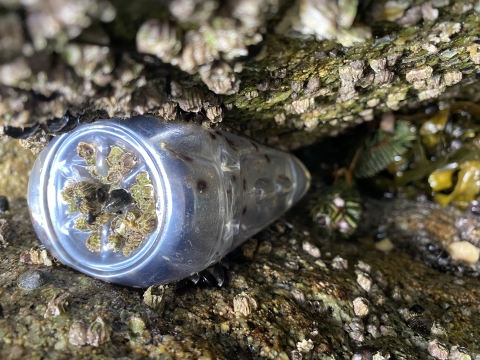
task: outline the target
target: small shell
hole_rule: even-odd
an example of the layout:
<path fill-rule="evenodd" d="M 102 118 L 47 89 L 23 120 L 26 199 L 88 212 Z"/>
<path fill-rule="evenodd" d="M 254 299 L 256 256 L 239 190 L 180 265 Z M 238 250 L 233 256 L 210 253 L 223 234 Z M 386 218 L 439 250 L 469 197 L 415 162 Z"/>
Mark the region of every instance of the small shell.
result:
<path fill-rule="evenodd" d="M 143 302 L 147 305 L 152 308 L 159 313 L 162 314 L 165 306 L 165 300 L 166 296 L 165 291 L 165 286 L 150 286 L 145 292 L 143 296 Z"/>

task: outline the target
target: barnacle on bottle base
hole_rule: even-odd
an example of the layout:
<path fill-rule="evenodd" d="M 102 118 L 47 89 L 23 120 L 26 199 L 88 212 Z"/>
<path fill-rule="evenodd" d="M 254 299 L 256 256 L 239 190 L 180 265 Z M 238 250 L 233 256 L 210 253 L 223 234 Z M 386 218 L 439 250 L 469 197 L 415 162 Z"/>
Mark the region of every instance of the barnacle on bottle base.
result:
<path fill-rule="evenodd" d="M 139 287 L 163 284 L 191 276 L 218 262 L 229 252 L 281 215 L 305 194 L 309 187 L 310 175 L 301 162 L 292 155 L 275 150 L 226 132 L 208 129 L 191 123 L 176 121 L 167 122 L 155 117 L 142 116 L 125 121 L 111 119 L 77 127 L 73 132 L 57 136 L 38 157 L 29 182 L 29 208 L 36 232 L 46 247 L 56 259 L 85 273 L 104 280 Z"/>

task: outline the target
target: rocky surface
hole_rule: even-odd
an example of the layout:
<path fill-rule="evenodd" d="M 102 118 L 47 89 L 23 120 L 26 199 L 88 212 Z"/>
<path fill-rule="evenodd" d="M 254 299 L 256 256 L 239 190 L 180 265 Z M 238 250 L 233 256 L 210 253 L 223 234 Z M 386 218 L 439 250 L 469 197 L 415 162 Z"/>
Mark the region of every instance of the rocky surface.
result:
<path fill-rule="evenodd" d="M 5 359 L 74 357 L 95 359 L 114 358 L 199 358 L 346 359 L 434 359 L 480 359 L 478 314 L 480 310 L 479 278 L 447 274 L 429 267 L 409 254 L 401 253 L 407 234 L 412 248 L 421 236 L 432 243 L 444 241 L 438 232 L 426 232 L 422 229 L 405 230 L 405 226 L 412 218 L 412 207 L 417 208 L 416 221 L 431 222 L 440 221 L 444 231 L 456 232 L 455 222 L 444 221 L 456 211 L 443 210 L 443 217 L 427 217 L 432 205 L 402 201 L 397 204 L 388 234 L 395 248 L 389 252 L 378 251 L 372 237 L 332 241 L 320 235 L 313 229 L 304 203 L 240 248 L 240 255 L 230 260 L 228 283 L 221 288 L 189 286 L 175 290 L 175 285 L 137 289 L 104 283 L 59 264 L 43 251 L 31 226 L 25 201 L 11 198 L 10 209 L 0 216 L 12 231 L 3 233 L 0 279 L 0 352 Z M 376 211 L 371 211 L 372 217 L 364 222 L 380 225 Z M 375 209 L 383 211 L 378 202 Z M 382 208 L 392 209 L 391 203 Z"/>
<path fill-rule="evenodd" d="M 222 123 L 258 140 L 285 149 L 297 148 L 389 110 L 407 111 L 440 98 L 478 100 L 478 1 L 372 1 L 358 7 L 355 1 L 297 1 L 292 5 L 283 1 L 215 1 L 173 0 L 162 4 L 153 2 L 40 0 L 25 2 L 0 0 L 0 124 L 6 129 L 42 125 L 36 135 L 23 143 L 37 153 L 63 122 L 58 120 L 69 110 L 71 118 L 85 122 L 112 116 L 124 118 L 149 112 L 171 120 L 187 119 L 210 127 Z M 152 358 L 167 359 L 174 358 L 395 359 L 480 359 L 480 296 L 477 278 L 464 276 L 457 266 L 432 269 L 446 263 L 442 248 L 428 245 L 445 243 L 445 234 L 462 234 L 456 211 L 423 203 L 401 202 L 394 206 L 382 203 L 365 214 L 374 220 L 369 230 L 388 223 L 389 252 L 382 252 L 369 234 L 359 239 L 333 241 L 316 232 L 304 203 L 242 247 L 241 256 L 231 260 L 225 287 L 187 287 L 175 291 L 175 285 L 145 289 L 127 288 L 98 281 L 57 263 L 41 246 L 31 226 L 25 201 L 27 179 L 34 157 L 14 140 L 0 138 L 0 195 L 8 196 L 11 209 L 0 215 L 0 352 L 5 359 L 32 358 Z"/>
<path fill-rule="evenodd" d="M 152 113 L 171 120 L 181 116 L 211 125 L 222 121 L 261 141 L 287 149 L 297 148 L 327 135 L 335 135 L 342 129 L 371 119 L 382 112 L 417 107 L 438 98 L 462 98 L 477 101 L 479 94 L 476 74 L 480 61 L 478 49 L 477 26 L 480 6 L 474 1 L 363 1 L 358 7 L 356 1 L 298 0 L 292 3 L 278 0 L 207 1 L 177 0 L 155 3 L 148 1 L 107 1 L 38 0 L 30 2 L 0 1 L 0 124 L 18 127 L 28 126 L 63 116 L 67 110 L 74 115 L 83 115 L 83 121 L 114 116 L 124 118 L 137 114 Z"/>

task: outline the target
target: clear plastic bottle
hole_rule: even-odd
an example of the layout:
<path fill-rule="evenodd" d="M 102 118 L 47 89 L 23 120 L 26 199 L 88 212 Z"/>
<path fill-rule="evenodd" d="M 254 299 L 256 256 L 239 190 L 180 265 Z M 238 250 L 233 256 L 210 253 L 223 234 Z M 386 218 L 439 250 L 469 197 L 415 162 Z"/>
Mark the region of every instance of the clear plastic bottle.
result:
<path fill-rule="evenodd" d="M 285 153 L 224 131 L 212 130 L 193 124 L 181 122 L 167 122 L 151 116 L 140 116 L 127 120 L 105 120 L 77 127 L 74 131 L 54 138 L 38 157 L 30 177 L 28 198 L 31 217 L 37 234 L 42 242 L 59 261 L 89 275 L 110 282 L 139 287 L 168 283 L 190 276 L 217 262 L 228 253 L 281 215 L 307 192 L 310 181 L 310 174 L 301 162 L 291 154 Z"/>

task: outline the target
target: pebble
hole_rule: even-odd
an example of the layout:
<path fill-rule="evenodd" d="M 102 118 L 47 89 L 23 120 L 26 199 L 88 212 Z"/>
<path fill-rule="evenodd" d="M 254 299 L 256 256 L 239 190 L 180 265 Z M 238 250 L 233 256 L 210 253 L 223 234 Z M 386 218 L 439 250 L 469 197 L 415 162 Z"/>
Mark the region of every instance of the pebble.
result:
<path fill-rule="evenodd" d="M 394 249 L 394 245 L 390 239 L 388 238 L 386 238 L 376 243 L 375 244 L 375 248 L 380 251 L 384 252 L 388 252 Z"/>
<path fill-rule="evenodd" d="M 305 339 L 300 342 L 297 342 L 296 346 L 297 346 L 298 351 L 300 351 L 302 353 L 307 353 L 314 348 L 314 345 L 311 339 L 305 340 L 307 339 Z"/>
<path fill-rule="evenodd" d="M 358 261 L 357 265 L 356 265 L 358 269 L 362 270 L 367 273 L 370 273 L 371 271 L 371 266 L 363 261 L 359 260 L 361 261 Z"/>
<path fill-rule="evenodd" d="M 344 270 L 348 269 L 348 260 L 344 259 L 341 257 L 337 255 L 332 260 L 332 268 L 336 270 Z"/>
<path fill-rule="evenodd" d="M 272 244 L 268 241 L 262 241 L 258 246 L 257 254 L 268 254 L 271 252 L 272 248 Z"/>
<path fill-rule="evenodd" d="M 303 241 L 302 245 L 302 249 L 308 253 L 311 256 L 315 258 L 320 258 L 321 254 L 321 252 L 319 248 L 311 243 L 307 241 Z"/>
<path fill-rule="evenodd" d="M 447 360 L 449 355 L 449 352 L 447 348 L 443 345 L 438 343 L 438 339 L 437 341 L 436 339 L 431 341 L 428 344 L 428 353 L 433 357 L 440 360 Z"/>
<path fill-rule="evenodd" d="M 480 249 L 470 243 L 466 241 L 459 241 L 457 242 L 453 242 L 447 245 L 446 249 L 452 258 L 452 260 L 458 260 L 463 261 L 469 264 L 474 264 L 479 260 L 480 256 Z"/>
<path fill-rule="evenodd" d="M 38 288 L 46 284 L 51 281 L 50 273 L 38 270 L 30 270 L 20 275 L 17 281 L 17 285 L 24 290 L 33 290 Z"/>

